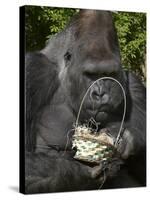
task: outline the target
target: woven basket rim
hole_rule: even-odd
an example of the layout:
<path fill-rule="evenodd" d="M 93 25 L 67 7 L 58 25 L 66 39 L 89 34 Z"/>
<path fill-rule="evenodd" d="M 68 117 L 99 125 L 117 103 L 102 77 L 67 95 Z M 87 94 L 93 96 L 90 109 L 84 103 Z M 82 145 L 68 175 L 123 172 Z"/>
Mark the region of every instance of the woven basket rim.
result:
<path fill-rule="evenodd" d="M 110 146 L 114 149 L 115 149 L 114 145 L 111 144 L 107 142 L 98 140 L 95 138 L 91 138 L 80 135 L 81 136 L 77 135 L 79 136 L 76 135 L 74 137 L 73 135 L 73 140 L 78 139 L 85 141 L 91 141 L 95 143 L 97 143 L 103 145 Z"/>

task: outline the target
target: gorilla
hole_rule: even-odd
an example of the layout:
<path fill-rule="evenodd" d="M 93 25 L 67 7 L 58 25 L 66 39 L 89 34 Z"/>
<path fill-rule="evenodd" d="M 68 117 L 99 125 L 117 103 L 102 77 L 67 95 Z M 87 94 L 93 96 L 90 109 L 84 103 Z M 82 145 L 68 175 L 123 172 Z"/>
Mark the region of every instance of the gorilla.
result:
<path fill-rule="evenodd" d="M 25 185 L 23 191 L 25 194 L 32 193 L 55 192 L 85 190 L 101 189 L 137 187 L 146 186 L 146 90 L 142 83 L 133 73 L 123 70 L 121 63 L 121 58 L 117 35 L 113 22 L 112 15 L 109 11 L 81 10 L 78 14 L 74 16 L 64 30 L 51 38 L 48 42 L 45 48 L 37 52 L 27 53 L 25 57 L 25 90 L 26 92 L 25 105 Z M 126 115 L 117 149 L 121 156 L 120 161 L 123 163 L 119 165 L 117 160 L 113 162 L 109 172 L 102 185 L 100 180 L 104 177 L 100 165 L 92 165 L 81 162 L 74 159 L 75 149 L 72 149 L 71 143 L 73 132 L 69 133 L 73 128 L 76 121 L 79 109 L 82 99 L 88 88 L 95 80 L 105 76 L 114 78 L 120 82 L 125 90 L 127 103 Z M 83 105 L 79 119 L 79 124 L 83 124 L 92 118 L 99 124 L 99 130 L 106 128 L 109 130 L 113 137 L 117 137 L 118 132 L 122 118 L 124 104 L 124 100 L 121 89 L 116 82 L 109 80 L 100 80 L 91 88 Z M 66 146 L 67 141 L 69 141 L 67 147 Z"/>

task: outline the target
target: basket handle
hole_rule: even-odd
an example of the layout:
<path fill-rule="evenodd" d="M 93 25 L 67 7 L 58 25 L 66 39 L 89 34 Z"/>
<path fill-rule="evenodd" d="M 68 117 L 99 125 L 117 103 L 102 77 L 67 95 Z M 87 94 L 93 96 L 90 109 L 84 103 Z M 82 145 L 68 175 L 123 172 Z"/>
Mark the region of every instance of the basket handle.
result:
<path fill-rule="evenodd" d="M 126 96 L 125 91 L 121 83 L 117 80 L 111 77 L 104 77 L 100 78 L 95 81 L 90 85 L 85 94 L 83 97 L 83 98 L 80 105 L 76 121 L 75 126 L 75 131 L 78 126 L 78 123 L 82 107 L 85 99 L 89 91 L 93 86 L 95 83 L 101 80 L 107 80 L 105 79 L 115 81 L 120 87 L 123 93 L 124 101 L 124 108 L 123 115 L 119 130 L 115 143 L 115 146 L 117 146 L 121 133 L 125 118 L 126 110 Z"/>

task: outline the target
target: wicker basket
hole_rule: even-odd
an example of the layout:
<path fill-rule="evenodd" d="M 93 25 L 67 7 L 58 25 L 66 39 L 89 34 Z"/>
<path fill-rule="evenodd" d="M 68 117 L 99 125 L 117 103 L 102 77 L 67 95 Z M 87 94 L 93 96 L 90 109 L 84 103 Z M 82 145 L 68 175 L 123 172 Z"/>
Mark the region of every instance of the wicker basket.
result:
<path fill-rule="evenodd" d="M 75 159 L 84 161 L 92 163 L 99 163 L 102 161 L 107 161 L 112 159 L 116 152 L 116 150 L 113 144 L 114 144 L 113 138 L 112 137 L 108 135 L 107 131 L 104 130 L 98 133 L 93 132 L 93 130 L 84 126 L 78 126 L 75 131 L 75 133 L 73 136 L 72 148 L 76 148 L 77 149 L 76 153 L 74 157 Z"/>

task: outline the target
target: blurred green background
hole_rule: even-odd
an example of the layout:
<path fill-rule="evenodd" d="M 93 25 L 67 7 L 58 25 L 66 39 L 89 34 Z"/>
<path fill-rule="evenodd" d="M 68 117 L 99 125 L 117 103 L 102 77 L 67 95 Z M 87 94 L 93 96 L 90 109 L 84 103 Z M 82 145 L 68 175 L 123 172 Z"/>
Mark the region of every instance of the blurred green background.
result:
<path fill-rule="evenodd" d="M 113 15 L 118 35 L 120 45 L 123 68 L 133 71 L 145 82 L 146 80 L 146 13 L 124 12 L 114 12 Z M 39 50 L 44 47 L 46 42 L 50 37 L 58 32 L 63 29 L 70 19 L 75 13 L 79 12 L 79 9 L 61 8 L 57 8 L 33 6 L 25 6 L 25 24 L 26 46 L 26 51 L 30 51 Z"/>

